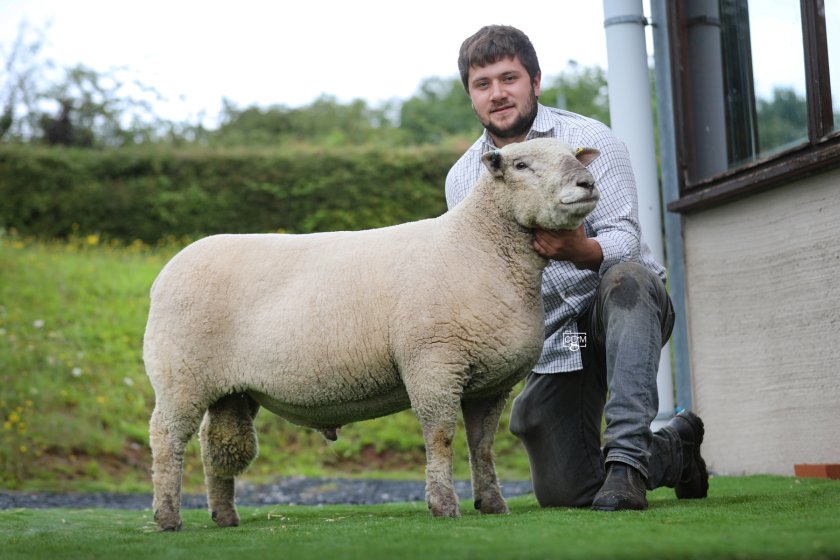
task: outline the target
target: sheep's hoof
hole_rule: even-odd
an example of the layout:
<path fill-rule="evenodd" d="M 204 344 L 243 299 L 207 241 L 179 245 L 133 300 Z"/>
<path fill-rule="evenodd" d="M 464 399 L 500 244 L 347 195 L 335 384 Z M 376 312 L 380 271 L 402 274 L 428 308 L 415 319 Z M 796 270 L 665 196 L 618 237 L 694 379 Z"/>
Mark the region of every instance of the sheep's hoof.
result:
<path fill-rule="evenodd" d="M 218 527 L 235 527 L 240 525 L 240 518 L 235 510 L 230 510 L 226 512 L 211 511 L 211 517 Z"/>
<path fill-rule="evenodd" d="M 476 500 L 474 504 L 476 510 L 479 510 L 483 514 L 505 514 L 510 513 L 505 500 L 501 496 L 495 496 L 495 497 Z"/>
<path fill-rule="evenodd" d="M 180 531 L 183 526 L 180 516 L 176 513 L 162 514 L 158 511 L 155 511 L 154 518 L 161 530 L 162 531 Z"/>
<path fill-rule="evenodd" d="M 451 498 L 453 499 L 433 500 L 429 501 L 428 506 L 433 516 L 438 517 L 446 517 L 455 518 L 460 517 L 460 508 L 457 499 Z"/>

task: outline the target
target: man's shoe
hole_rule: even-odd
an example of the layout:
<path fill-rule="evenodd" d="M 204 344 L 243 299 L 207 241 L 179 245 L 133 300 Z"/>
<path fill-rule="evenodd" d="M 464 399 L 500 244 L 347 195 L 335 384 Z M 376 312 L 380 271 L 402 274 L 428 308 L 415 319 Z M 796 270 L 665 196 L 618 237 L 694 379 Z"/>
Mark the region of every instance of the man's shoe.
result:
<path fill-rule="evenodd" d="M 676 496 L 680 499 L 697 499 L 707 497 L 709 484 L 708 480 L 709 476 L 705 462 L 700 453 L 700 448 L 704 435 L 704 426 L 701 418 L 687 410 L 683 410 L 670 420 L 667 425 L 675 430 L 679 436 L 682 448 L 683 465 L 680 480 L 675 486 Z"/>
<path fill-rule="evenodd" d="M 593 500 L 592 509 L 602 511 L 637 510 L 647 509 L 645 480 L 639 471 L 633 467 L 619 462 L 610 462 L 608 466 L 608 470 L 605 482 Z"/>

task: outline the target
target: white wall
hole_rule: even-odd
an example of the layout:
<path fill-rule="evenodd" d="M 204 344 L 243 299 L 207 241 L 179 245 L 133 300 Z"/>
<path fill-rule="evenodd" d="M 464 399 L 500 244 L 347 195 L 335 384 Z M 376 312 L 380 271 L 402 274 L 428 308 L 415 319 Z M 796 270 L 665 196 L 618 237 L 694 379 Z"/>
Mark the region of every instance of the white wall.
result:
<path fill-rule="evenodd" d="M 706 423 L 706 437 L 702 450 L 710 469 L 719 474 L 744 474 L 767 473 L 792 475 L 794 463 L 840 462 L 840 170 L 835 170 L 712 209 L 686 215 L 684 225 L 689 342 L 693 379 L 694 409 Z"/>

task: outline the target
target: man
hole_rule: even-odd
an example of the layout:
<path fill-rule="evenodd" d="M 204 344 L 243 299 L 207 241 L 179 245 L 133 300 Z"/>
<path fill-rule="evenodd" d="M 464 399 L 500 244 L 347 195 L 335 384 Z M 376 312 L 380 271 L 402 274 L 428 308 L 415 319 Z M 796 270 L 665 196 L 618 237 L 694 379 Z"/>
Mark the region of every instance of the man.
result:
<path fill-rule="evenodd" d="M 704 431 L 701 419 L 689 411 L 680 412 L 663 429 L 651 434 L 650 425 L 658 410 L 656 376 L 662 344 L 669 338 L 675 315 L 665 287 L 665 271 L 641 241 L 634 176 L 625 146 L 600 122 L 569 112 L 548 108 L 538 103 L 541 76 L 537 56 L 529 39 L 520 30 L 507 26 L 486 26 L 463 42 L 458 61 L 462 81 L 485 132 L 451 169 L 446 180 L 447 205 L 452 208 L 466 196 L 482 170 L 479 159 L 484 152 L 537 137 L 558 137 L 575 147 L 592 147 L 602 154 L 588 166 L 602 195 L 598 205 L 582 226 L 574 231 L 534 231 L 534 251 L 550 260 L 544 274 L 545 341 L 542 355 L 513 404 L 510 427 L 523 443 L 529 457 L 535 494 L 541 506 L 586 506 L 607 511 L 647 508 L 646 490 L 662 486 L 674 487 L 679 498 L 704 498 L 708 491 L 708 472 L 699 451 Z M 606 418 L 603 449 L 600 438 L 602 416 Z"/>

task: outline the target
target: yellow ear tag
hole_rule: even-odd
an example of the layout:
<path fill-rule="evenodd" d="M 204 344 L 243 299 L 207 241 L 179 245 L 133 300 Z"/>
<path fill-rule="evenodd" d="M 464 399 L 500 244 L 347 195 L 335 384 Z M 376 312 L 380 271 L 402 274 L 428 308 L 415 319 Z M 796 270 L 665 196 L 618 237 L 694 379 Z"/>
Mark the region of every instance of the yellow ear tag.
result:
<path fill-rule="evenodd" d="M 575 156 L 577 156 L 584 151 L 584 148 L 582 147 L 578 147 L 575 152 Z"/>

